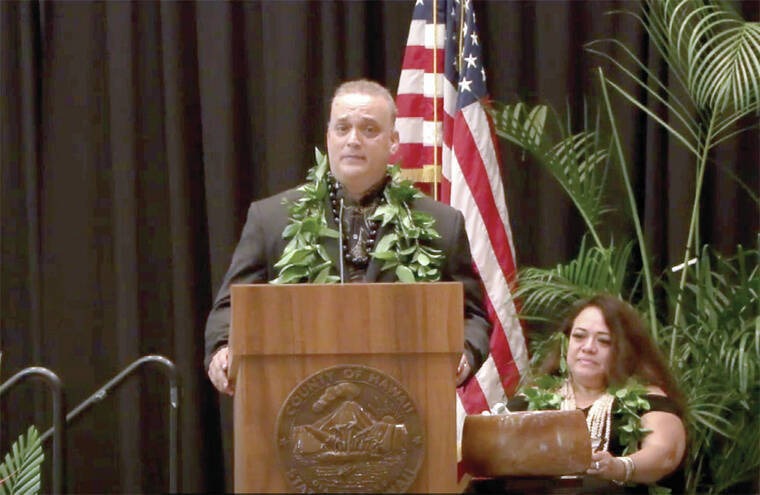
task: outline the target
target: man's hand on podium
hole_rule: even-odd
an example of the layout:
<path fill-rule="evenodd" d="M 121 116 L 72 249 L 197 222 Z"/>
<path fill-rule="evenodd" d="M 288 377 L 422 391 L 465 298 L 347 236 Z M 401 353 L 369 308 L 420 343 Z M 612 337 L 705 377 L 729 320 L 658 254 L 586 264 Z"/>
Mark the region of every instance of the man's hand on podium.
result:
<path fill-rule="evenodd" d="M 456 381 L 456 386 L 458 387 L 464 383 L 472 374 L 472 368 L 467 359 L 466 355 L 462 354 L 459 364 L 457 368 Z"/>
<path fill-rule="evenodd" d="M 228 378 L 229 354 L 229 346 L 222 346 L 213 356 L 209 366 L 208 373 L 209 378 L 212 383 L 219 392 L 232 396 L 234 393 L 234 387 Z M 456 382 L 457 387 L 466 381 L 471 375 L 472 369 L 465 355 L 463 354 L 457 367 Z"/>
<path fill-rule="evenodd" d="M 229 347 L 225 345 L 225 346 L 219 348 L 212 358 L 208 370 L 208 375 L 212 383 L 219 392 L 232 396 L 234 393 L 234 387 L 229 380 L 228 376 L 229 356 Z"/>

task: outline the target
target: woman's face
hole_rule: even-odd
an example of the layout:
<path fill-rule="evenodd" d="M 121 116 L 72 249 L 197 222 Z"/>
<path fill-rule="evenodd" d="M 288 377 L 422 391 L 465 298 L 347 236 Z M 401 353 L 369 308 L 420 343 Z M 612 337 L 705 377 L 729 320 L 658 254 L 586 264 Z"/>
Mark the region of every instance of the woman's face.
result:
<path fill-rule="evenodd" d="M 610 369 L 612 357 L 612 335 L 606 324 L 601 310 L 595 306 L 588 306 L 579 313 L 572 323 L 567 353 L 567 362 L 569 370 L 574 381 L 586 387 L 602 389 L 606 388 L 606 378 Z"/>

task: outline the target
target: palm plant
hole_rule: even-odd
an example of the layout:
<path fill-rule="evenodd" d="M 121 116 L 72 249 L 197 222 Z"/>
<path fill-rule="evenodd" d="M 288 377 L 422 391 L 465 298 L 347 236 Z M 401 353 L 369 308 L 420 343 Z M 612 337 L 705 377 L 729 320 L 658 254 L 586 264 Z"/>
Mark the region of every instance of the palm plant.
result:
<path fill-rule="evenodd" d="M 601 289 L 632 301 L 647 315 L 654 340 L 667 352 L 672 366 L 690 403 L 687 420 L 690 436 L 686 489 L 691 492 L 721 492 L 753 481 L 760 467 L 760 256 L 758 251 L 744 251 L 739 245 L 736 256 L 723 259 L 698 239 L 701 190 L 711 151 L 743 130 L 736 125 L 746 116 L 760 113 L 760 24 L 743 21 L 735 11 L 708 0 L 644 0 L 640 13 L 627 13 L 637 18 L 670 69 L 678 91 L 659 79 L 625 44 L 613 39 L 589 43 L 588 50 L 608 60 L 647 97 L 642 101 L 598 69 L 604 119 L 584 120 L 582 132 L 573 134 L 557 116 L 547 123 L 552 113 L 542 106 L 531 108 L 523 104 L 495 106 L 494 117 L 497 133 L 534 156 L 558 180 L 582 216 L 594 245 L 582 242 L 577 259 L 553 268 L 528 268 L 521 270 L 517 296 L 523 300 L 522 314 L 529 319 L 554 320 L 560 307 Z M 632 104 L 661 126 L 693 155 L 696 182 L 682 267 L 677 275 L 665 274 L 655 279 L 647 247 L 611 101 L 613 94 Z M 605 246 L 599 233 L 604 211 L 603 196 L 608 170 L 614 163 L 626 187 L 627 203 L 640 256 L 640 265 L 634 266 L 631 243 Z M 668 321 L 657 318 L 656 297 L 667 301 L 672 318 Z M 604 45 L 619 48 L 624 60 L 614 58 L 603 50 Z M 653 105 L 666 107 L 670 118 L 658 114 Z M 692 269 L 689 262 L 699 252 Z"/>
<path fill-rule="evenodd" d="M 692 467 L 687 474 L 687 485 L 691 490 L 720 492 L 740 483 L 751 482 L 760 467 L 760 297 L 760 251 L 744 251 L 740 246 L 735 256 L 726 259 L 705 246 L 700 254 L 697 267 L 688 278 L 683 291 L 679 291 L 679 281 L 675 278 L 664 285 L 673 304 L 680 299 L 684 310 L 682 323 L 665 332 L 662 344 L 677 349 L 671 364 L 690 400 L 688 421 L 692 444 L 689 453 L 689 463 Z M 706 480 L 711 480 L 711 486 L 705 490 Z"/>
<path fill-rule="evenodd" d="M 657 78 L 633 52 L 618 40 L 611 39 L 589 44 L 588 50 L 608 59 L 640 87 L 654 100 L 665 106 L 679 125 L 671 125 L 619 85 L 609 79 L 599 70 L 601 85 L 613 132 L 614 142 L 622 170 L 627 169 L 607 91 L 610 87 L 669 131 L 696 159 L 696 184 L 678 291 L 683 291 L 689 269 L 688 261 L 693 255 L 695 245 L 700 245 L 697 236 L 702 186 L 711 151 L 720 144 L 746 129 L 736 129 L 735 125 L 745 116 L 760 113 L 760 23 L 746 22 L 734 11 L 705 0 L 647 0 L 640 16 L 636 16 L 645 28 L 653 43 L 668 65 L 676 81 L 683 88 L 684 98 Z M 625 65 L 596 48 L 603 43 L 609 43 L 619 47 L 648 78 L 644 81 Z M 640 246 L 645 246 L 638 218 L 634 216 Z M 682 306 L 679 299 L 675 307 L 673 321 L 679 322 Z M 674 348 L 669 354 L 672 360 Z"/>

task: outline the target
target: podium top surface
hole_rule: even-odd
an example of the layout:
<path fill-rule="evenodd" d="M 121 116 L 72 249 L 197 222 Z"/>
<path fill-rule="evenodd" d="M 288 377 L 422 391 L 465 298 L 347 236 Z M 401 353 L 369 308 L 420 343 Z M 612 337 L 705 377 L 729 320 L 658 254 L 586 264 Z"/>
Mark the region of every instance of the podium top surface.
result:
<path fill-rule="evenodd" d="M 463 346 L 463 287 L 459 282 L 404 284 L 400 283 L 343 284 L 237 285 L 231 286 L 232 312 L 230 343 L 233 356 L 258 355 L 426 353 L 462 352 Z"/>

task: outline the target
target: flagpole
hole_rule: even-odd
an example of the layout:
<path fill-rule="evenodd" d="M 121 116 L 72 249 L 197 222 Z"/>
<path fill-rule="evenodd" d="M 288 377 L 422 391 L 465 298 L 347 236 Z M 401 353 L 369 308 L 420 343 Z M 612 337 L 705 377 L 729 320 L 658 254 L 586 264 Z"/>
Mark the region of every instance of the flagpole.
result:
<path fill-rule="evenodd" d="M 438 126 L 438 114 L 437 110 L 438 92 L 437 53 L 438 44 L 437 13 L 437 6 L 438 0 L 433 0 L 433 79 L 434 83 L 433 100 L 433 132 L 434 136 L 433 151 L 433 198 L 438 201 L 438 149 L 439 145 Z"/>
<path fill-rule="evenodd" d="M 461 77 L 462 68 L 463 52 L 463 38 L 462 33 L 465 20 L 465 5 L 463 0 L 460 4 L 460 12 L 459 27 L 457 35 L 458 40 L 458 44 L 457 61 L 458 61 L 457 74 L 458 78 Z"/>

